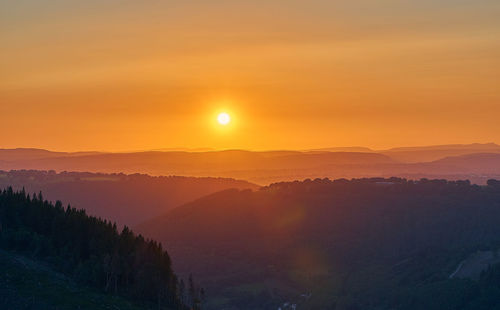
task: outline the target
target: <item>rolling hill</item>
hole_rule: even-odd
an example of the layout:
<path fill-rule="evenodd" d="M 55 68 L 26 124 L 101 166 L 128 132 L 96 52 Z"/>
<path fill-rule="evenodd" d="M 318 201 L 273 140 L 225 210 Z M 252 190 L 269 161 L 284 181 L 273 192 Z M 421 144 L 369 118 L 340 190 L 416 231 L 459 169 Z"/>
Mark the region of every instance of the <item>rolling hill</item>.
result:
<path fill-rule="evenodd" d="M 457 169 L 457 167 L 465 167 L 469 173 L 481 174 L 498 173 L 500 172 L 500 153 L 477 153 L 473 154 L 470 154 L 458 156 L 448 157 L 432 162 L 435 166 L 446 166 L 452 169 Z"/>
<path fill-rule="evenodd" d="M 303 309 L 458 309 L 474 309 L 472 300 L 457 300 L 447 305 L 442 301 L 458 295 L 460 290 L 468 291 L 467 286 L 472 283 L 448 278 L 462 260 L 479 249 L 496 251 L 500 246 L 500 189 L 493 181 L 490 186 L 477 186 L 465 181 L 423 180 L 416 182 L 391 177 L 391 179 L 323 180 L 278 183 L 257 191 L 228 190 L 210 195 L 172 210 L 163 216 L 138 226 L 137 230 L 166 244 L 180 273 L 192 272 L 210 292 L 209 308 L 235 307 L 235 309 L 269 309 L 287 301 L 297 303 Z M 443 290 L 439 298 L 429 301 L 429 296 Z"/>
<path fill-rule="evenodd" d="M 197 198 L 229 188 L 246 189 L 255 189 L 259 187 L 246 181 L 222 178 L 170 177 L 154 177 L 146 175 L 105 174 L 99 173 L 67 172 L 57 173 L 53 171 L 28 171 L 0 171 L 0 189 L 11 186 L 18 190 L 23 188 L 29 193 L 36 193 L 42 191 L 46 199 L 53 201 L 60 200 L 65 204 L 69 203 L 74 207 L 85 209 L 88 214 L 108 219 L 116 222 L 121 225 L 131 226 L 164 213 L 170 209 Z"/>

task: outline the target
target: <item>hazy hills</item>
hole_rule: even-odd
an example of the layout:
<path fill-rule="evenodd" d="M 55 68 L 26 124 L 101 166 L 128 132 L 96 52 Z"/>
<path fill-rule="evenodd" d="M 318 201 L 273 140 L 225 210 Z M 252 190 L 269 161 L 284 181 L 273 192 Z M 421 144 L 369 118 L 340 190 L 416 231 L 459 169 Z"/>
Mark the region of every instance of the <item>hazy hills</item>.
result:
<path fill-rule="evenodd" d="M 12 164 L 12 168 L 22 164 L 27 168 L 62 170 L 72 169 L 89 171 L 106 169 L 110 172 L 117 169 L 136 170 L 147 172 L 155 171 L 165 174 L 178 171 L 195 172 L 226 171 L 252 169 L 283 169 L 290 168 L 294 165 L 299 169 L 316 167 L 320 165 L 344 164 L 376 164 L 393 162 L 390 158 L 381 154 L 354 152 L 310 152 L 288 151 L 275 151 L 255 152 L 240 150 L 229 150 L 225 151 L 199 152 L 172 151 L 168 152 L 155 151 L 131 153 L 110 153 L 84 154 L 80 156 L 58 156 L 49 152 L 50 156 L 43 156 L 37 157 L 30 151 L 30 157 L 21 155 L 19 160 L 14 157 L 3 159 Z M 4 158 L 1 153 L 8 150 L 0 150 L 0 160 Z"/>
<path fill-rule="evenodd" d="M 500 167 L 500 154 L 492 153 L 479 153 L 475 154 L 470 154 L 459 156 L 451 157 L 447 157 L 433 162 L 434 165 L 439 166 L 446 166 L 455 168 L 459 167 L 463 167 L 473 173 L 480 174 L 487 174 L 493 171 L 498 171 Z"/>
<path fill-rule="evenodd" d="M 99 173 L 67 172 L 60 173 L 40 171 L 0 171 L 0 189 L 11 186 L 17 189 L 25 188 L 27 193 L 37 193 L 42 190 L 45 199 L 52 201 L 60 200 L 65 204 L 69 203 L 74 207 L 85 209 L 88 214 L 115 221 L 119 224 L 133 225 L 162 214 L 170 209 L 187 202 L 215 192 L 230 188 L 243 189 L 257 189 L 257 186 L 248 182 L 231 179 L 218 178 L 172 177 L 154 177 L 146 175 L 106 174 Z"/>
<path fill-rule="evenodd" d="M 278 300 L 286 300 L 298 303 L 303 309 L 484 309 L 470 305 L 470 301 L 453 298 L 462 292 L 466 297 L 473 293 L 468 282 L 452 282 L 448 277 L 462 260 L 479 249 L 500 249 L 500 188 L 496 185 L 479 187 L 465 182 L 430 181 L 410 182 L 393 178 L 389 179 L 345 180 L 320 180 L 301 182 L 279 183 L 255 192 L 230 190 L 213 194 L 172 210 L 165 215 L 136 227 L 139 231 L 166 244 L 175 262 L 175 268 L 179 273 L 193 272 L 208 289 L 214 299 L 211 309 L 223 308 L 215 301 L 225 297 L 227 307 L 233 306 L 238 309 L 271 309 L 266 306 Z M 440 292 L 440 296 L 430 297 L 431 292 Z"/>
<path fill-rule="evenodd" d="M 157 151 L 122 153 L 97 153 L 87 152 L 67 153 L 33 149 L 0 149 L 0 170 L 22 169 L 116 173 L 146 173 L 152 175 L 173 175 L 222 177 L 242 179 L 262 185 L 278 182 L 329 177 L 334 178 L 382 177 L 398 176 L 417 179 L 423 178 L 469 179 L 475 183 L 484 184 L 488 178 L 500 177 L 500 167 L 495 158 L 500 155 L 500 146 L 491 143 L 485 144 L 451 145 L 399 148 L 387 150 L 375 151 L 362 147 L 332 148 L 304 151 L 268 151 L 256 152 L 240 150 L 214 151 Z M 486 155 L 489 159 L 484 161 Z"/>
<path fill-rule="evenodd" d="M 487 143 L 483 144 L 476 143 L 472 144 L 463 144 L 441 145 L 433 146 L 411 147 L 406 147 L 394 148 L 379 152 L 386 155 L 387 155 L 396 160 L 403 162 L 408 162 L 413 163 L 435 161 L 447 157 L 478 153 L 500 153 L 500 146 L 493 143 Z"/>
<path fill-rule="evenodd" d="M 99 152 L 58 152 L 50 151 L 42 149 L 30 148 L 17 148 L 15 149 L 0 149 L 0 161 L 9 162 L 14 162 L 28 160 L 33 160 L 45 158 L 70 157 L 76 156 L 93 155 L 99 154 Z"/>

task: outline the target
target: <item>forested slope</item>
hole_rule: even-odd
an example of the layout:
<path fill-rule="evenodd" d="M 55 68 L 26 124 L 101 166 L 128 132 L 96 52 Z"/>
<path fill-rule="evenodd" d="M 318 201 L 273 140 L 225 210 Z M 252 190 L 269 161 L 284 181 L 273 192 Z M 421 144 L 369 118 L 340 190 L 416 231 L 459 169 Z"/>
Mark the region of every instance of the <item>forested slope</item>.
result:
<path fill-rule="evenodd" d="M 164 216 L 138 227 L 139 231 L 166 243 L 180 273 L 193 272 L 211 294 L 213 309 L 217 309 L 222 301 L 239 309 L 271 309 L 286 301 L 294 301 L 304 309 L 475 309 L 482 304 L 480 290 L 483 284 L 466 279 L 448 279 L 450 275 L 465 258 L 479 250 L 495 251 L 500 249 L 500 187 L 498 182 L 491 180 L 488 186 L 471 185 L 468 181 L 425 180 L 415 181 L 392 178 L 388 179 L 331 180 L 319 179 L 313 181 L 277 183 L 255 192 L 230 190 L 214 194 L 172 210 Z M 486 298 L 492 298 L 495 284 L 484 290 Z M 489 284 L 500 280 L 495 274 Z"/>
<path fill-rule="evenodd" d="M 199 291 L 190 280 L 190 295 L 186 296 L 184 288 L 172 270 L 170 257 L 160 244 L 136 235 L 126 227 L 119 233 L 116 226 L 108 221 L 86 215 L 85 210 L 78 210 L 69 206 L 65 209 L 59 201 L 54 205 L 43 199 L 41 194 L 31 197 L 23 192 L 14 192 L 11 187 L 0 193 L 0 245 L 1 249 L 44 262 L 51 268 L 78 283 L 104 294 L 120 296 L 137 304 L 144 308 L 188 310 L 187 304 L 199 309 L 200 300 Z M 42 291 L 49 288 L 39 288 Z"/>

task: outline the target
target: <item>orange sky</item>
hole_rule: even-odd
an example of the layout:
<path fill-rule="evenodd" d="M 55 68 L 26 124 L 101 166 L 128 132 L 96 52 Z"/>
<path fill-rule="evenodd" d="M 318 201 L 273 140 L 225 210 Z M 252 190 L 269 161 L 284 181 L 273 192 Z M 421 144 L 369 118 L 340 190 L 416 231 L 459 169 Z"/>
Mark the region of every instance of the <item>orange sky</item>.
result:
<path fill-rule="evenodd" d="M 198 148 L 295 149 L 356 145 L 378 148 L 407 145 L 483 142 L 500 142 L 500 2 L 496 0 L 439 0 L 403 1 L 399 0 L 309 1 L 278 0 L 274 1 L 106 1 L 19 0 L 0 2 L 0 134 L 0 147 L 38 147 L 59 150 L 103 150 L 116 151 L 182 147 Z M 216 126 L 216 114 L 224 110 L 231 114 L 233 121 L 228 127 Z"/>

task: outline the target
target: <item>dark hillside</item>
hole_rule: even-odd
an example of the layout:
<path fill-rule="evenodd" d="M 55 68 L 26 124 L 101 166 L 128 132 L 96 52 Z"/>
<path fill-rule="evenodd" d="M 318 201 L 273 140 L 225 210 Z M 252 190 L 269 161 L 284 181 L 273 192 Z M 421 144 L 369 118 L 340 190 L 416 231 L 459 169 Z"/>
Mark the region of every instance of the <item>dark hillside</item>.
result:
<path fill-rule="evenodd" d="M 259 306 L 290 300 L 298 301 L 305 309 L 325 309 L 325 305 L 336 305 L 336 309 L 428 309 L 419 304 L 402 308 L 398 306 L 412 299 L 409 294 L 418 288 L 431 290 L 432 285 L 448 285 L 448 281 L 462 285 L 459 280 L 449 280 L 449 276 L 463 259 L 478 250 L 500 249 L 500 187 L 492 180 L 489 186 L 472 185 L 467 181 L 423 180 L 416 182 L 394 178 L 388 179 L 328 180 L 324 179 L 274 184 L 257 192 L 230 190 L 214 194 L 172 210 L 164 216 L 139 226 L 138 230 L 165 243 L 175 260 L 179 273 L 193 272 L 211 292 L 211 296 L 229 299 L 228 303 L 244 309 L 254 309 L 258 304 L 247 305 L 250 299 L 263 301 Z M 463 308 L 467 310 L 470 300 L 462 300 Z M 308 296 L 308 292 L 313 294 L 307 301 L 301 299 L 300 295 Z M 451 288 L 450 294 L 459 293 Z"/>

